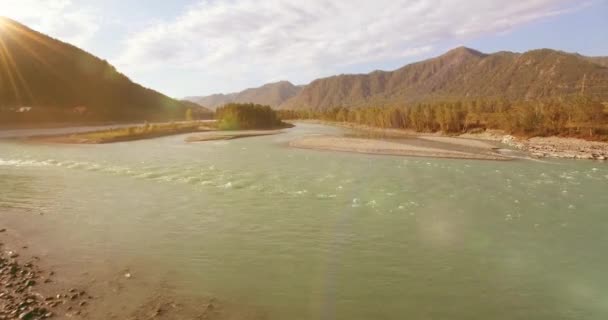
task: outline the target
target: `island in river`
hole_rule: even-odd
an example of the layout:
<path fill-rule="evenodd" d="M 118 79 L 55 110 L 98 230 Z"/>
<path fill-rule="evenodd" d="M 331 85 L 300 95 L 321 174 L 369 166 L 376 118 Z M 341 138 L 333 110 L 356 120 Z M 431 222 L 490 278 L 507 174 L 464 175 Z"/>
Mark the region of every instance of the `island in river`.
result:
<path fill-rule="evenodd" d="M 391 129 L 383 129 L 357 125 L 331 122 L 319 122 L 328 125 L 351 129 L 351 134 L 337 136 L 312 134 L 294 139 L 287 144 L 292 147 L 299 148 L 391 155 L 488 160 L 508 160 L 520 156 L 540 158 L 546 157 L 578 159 L 603 160 L 608 159 L 608 143 L 570 138 L 552 137 L 518 138 L 496 130 L 489 130 L 476 134 L 467 133 L 456 136 L 420 133 L 409 130 Z M 23 130 L 22 134 L 17 130 L 12 130 L 7 137 L 23 138 L 31 142 L 79 144 L 100 144 L 148 139 L 187 133 L 199 133 L 185 138 L 186 142 L 200 142 L 218 140 L 227 140 L 284 133 L 286 128 L 294 124 L 281 124 L 280 129 L 248 130 L 217 130 L 217 121 L 177 122 L 125 125 L 110 127 L 67 128 L 48 130 Z M 515 150 L 520 154 L 515 156 L 512 152 L 506 152 L 505 148 Z M 301 121 L 296 123 L 309 123 L 312 121 Z"/>

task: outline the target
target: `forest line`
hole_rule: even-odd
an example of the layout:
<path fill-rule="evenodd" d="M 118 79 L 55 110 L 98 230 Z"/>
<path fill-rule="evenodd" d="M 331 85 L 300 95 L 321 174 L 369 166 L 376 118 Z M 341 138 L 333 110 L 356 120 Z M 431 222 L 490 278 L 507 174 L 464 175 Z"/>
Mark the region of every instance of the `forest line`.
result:
<path fill-rule="evenodd" d="M 311 119 L 340 122 L 346 122 L 382 128 L 409 129 L 421 132 L 433 132 L 456 133 L 473 132 L 488 129 L 499 129 L 514 134 L 526 136 L 574 136 L 602 140 L 608 139 L 608 105 L 599 100 L 587 97 L 577 96 L 564 99 L 553 99 L 530 101 L 518 101 L 477 99 L 465 101 L 426 103 L 420 103 L 409 106 L 375 107 L 353 108 L 338 107 L 325 110 L 282 110 L 278 112 L 281 119 L 286 120 Z"/>

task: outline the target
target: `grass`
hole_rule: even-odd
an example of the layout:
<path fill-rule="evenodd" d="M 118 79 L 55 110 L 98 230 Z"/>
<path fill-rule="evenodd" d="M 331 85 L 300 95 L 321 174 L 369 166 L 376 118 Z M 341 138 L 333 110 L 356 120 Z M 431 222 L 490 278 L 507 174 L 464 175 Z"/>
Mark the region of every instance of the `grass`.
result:
<path fill-rule="evenodd" d="M 187 133 L 199 132 L 215 130 L 215 124 L 208 122 L 193 121 L 189 122 L 179 122 L 163 123 L 147 124 L 123 128 L 113 129 L 106 130 L 49 137 L 33 138 L 36 139 L 50 142 L 71 143 L 82 143 L 97 144 L 138 140 Z"/>

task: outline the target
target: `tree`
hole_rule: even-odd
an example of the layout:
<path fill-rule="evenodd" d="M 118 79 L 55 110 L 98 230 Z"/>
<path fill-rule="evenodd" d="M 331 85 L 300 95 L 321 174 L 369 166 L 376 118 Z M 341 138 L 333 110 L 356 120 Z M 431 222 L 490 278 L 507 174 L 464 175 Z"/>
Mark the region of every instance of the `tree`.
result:
<path fill-rule="evenodd" d="M 268 129 L 283 126 L 285 125 L 279 118 L 277 114 L 270 106 L 266 106 L 254 104 L 242 104 L 232 103 L 219 108 L 216 111 L 216 118 L 218 121 L 218 127 L 223 130 L 257 129 Z"/>

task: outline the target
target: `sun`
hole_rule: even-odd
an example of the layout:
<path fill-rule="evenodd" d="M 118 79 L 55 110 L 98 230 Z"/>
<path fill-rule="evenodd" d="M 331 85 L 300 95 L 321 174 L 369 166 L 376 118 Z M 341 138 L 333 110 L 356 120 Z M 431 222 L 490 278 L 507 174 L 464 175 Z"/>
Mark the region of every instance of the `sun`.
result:
<path fill-rule="evenodd" d="M 5 17 L 0 16 L 0 35 L 6 34 L 5 33 L 8 29 L 10 25 L 8 19 L 4 18 Z"/>
<path fill-rule="evenodd" d="M 0 15 L 0 31 L 4 30 L 8 24 L 8 19 L 5 17 Z M 0 10 L 1 12 L 1 8 Z"/>

